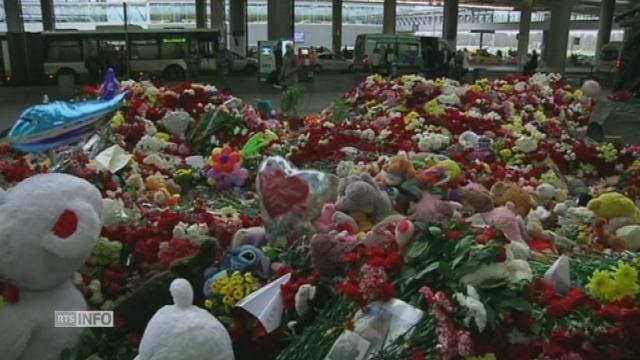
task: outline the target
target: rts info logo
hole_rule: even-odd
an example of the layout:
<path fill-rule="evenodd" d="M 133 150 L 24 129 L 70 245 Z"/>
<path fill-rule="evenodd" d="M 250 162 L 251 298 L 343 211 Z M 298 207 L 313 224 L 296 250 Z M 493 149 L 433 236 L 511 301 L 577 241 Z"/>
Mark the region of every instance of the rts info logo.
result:
<path fill-rule="evenodd" d="M 114 316 L 113 311 L 55 311 L 55 327 L 79 327 L 83 328 L 88 327 L 114 327 Z"/>

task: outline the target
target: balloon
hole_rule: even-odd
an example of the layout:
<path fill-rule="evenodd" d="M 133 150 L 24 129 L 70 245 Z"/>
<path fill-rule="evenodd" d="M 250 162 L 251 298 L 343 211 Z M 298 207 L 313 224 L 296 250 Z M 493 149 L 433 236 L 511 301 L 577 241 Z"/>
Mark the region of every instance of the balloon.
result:
<path fill-rule="evenodd" d="M 285 159 L 280 157 L 269 157 L 263 161 L 259 168 L 257 178 L 257 189 L 260 199 L 262 215 L 265 222 L 266 236 L 269 242 L 281 246 L 287 245 L 291 241 L 302 235 L 308 235 L 314 231 L 310 222 L 319 216 L 325 203 L 335 201 L 337 196 L 337 186 L 338 180 L 335 176 L 314 170 L 299 170 Z"/>
<path fill-rule="evenodd" d="M 126 97 L 126 93 L 122 93 L 109 100 L 95 100 L 77 103 L 58 101 L 45 104 L 36 105 L 27 109 L 19 118 L 9 133 L 9 141 L 14 148 L 26 152 L 44 152 L 58 147 L 76 142 L 87 136 L 94 131 L 97 124 L 102 120 L 110 116 L 119 108 Z"/>
<path fill-rule="evenodd" d="M 115 72 L 113 68 L 109 68 L 105 76 L 105 80 L 102 87 L 102 99 L 107 100 L 111 100 L 117 95 L 120 90 L 120 84 L 117 79 Z"/>

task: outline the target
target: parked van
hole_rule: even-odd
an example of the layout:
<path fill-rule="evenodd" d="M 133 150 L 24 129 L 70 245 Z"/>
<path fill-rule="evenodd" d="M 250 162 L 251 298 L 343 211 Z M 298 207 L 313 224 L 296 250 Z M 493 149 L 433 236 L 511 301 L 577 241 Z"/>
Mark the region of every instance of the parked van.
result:
<path fill-rule="evenodd" d="M 389 35 L 385 34 L 359 34 L 356 39 L 354 68 L 359 70 L 370 71 L 376 71 L 385 70 L 388 66 L 386 58 L 389 51 L 393 51 L 396 65 L 399 71 L 417 71 L 432 67 L 435 58 L 437 64 L 446 62 L 455 51 L 445 42 L 441 39 L 404 34 Z"/>

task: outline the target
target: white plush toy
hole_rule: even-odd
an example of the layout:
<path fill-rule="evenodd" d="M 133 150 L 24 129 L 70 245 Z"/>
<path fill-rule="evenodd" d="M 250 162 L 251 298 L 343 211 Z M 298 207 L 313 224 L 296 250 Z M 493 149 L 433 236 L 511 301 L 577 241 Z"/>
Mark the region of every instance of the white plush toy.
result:
<path fill-rule="evenodd" d="M 34 176 L 23 181 L 7 191 L 0 189 L 0 285 L 12 289 L 13 295 L 0 311 L 0 358 L 4 360 L 57 360 L 64 348 L 71 348 L 78 342 L 82 328 L 54 328 L 54 311 L 86 310 L 87 306 L 82 294 L 75 288 L 71 280 L 74 272 L 82 266 L 96 243 L 102 227 L 102 201 L 99 191 L 85 180 L 65 174 L 47 174 Z"/>
<path fill-rule="evenodd" d="M 165 306 L 156 312 L 147 325 L 139 347 L 139 356 L 134 360 L 233 360 L 234 356 L 231 339 L 225 327 L 212 315 L 206 311 L 193 305 L 193 289 L 186 279 L 175 279 L 169 287 L 175 304 Z"/>

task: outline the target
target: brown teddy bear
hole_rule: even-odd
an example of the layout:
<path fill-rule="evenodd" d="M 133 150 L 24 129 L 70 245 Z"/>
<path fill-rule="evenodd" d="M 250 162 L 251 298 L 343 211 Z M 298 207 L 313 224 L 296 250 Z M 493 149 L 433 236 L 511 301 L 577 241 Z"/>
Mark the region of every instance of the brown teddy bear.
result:
<path fill-rule="evenodd" d="M 496 182 L 491 188 L 491 193 L 495 200 L 496 205 L 501 206 L 505 205 L 509 202 L 515 203 L 516 213 L 525 219 L 531 210 L 537 208 L 538 205 L 535 197 L 520 186 L 516 184 L 508 184 L 504 182 Z"/>

